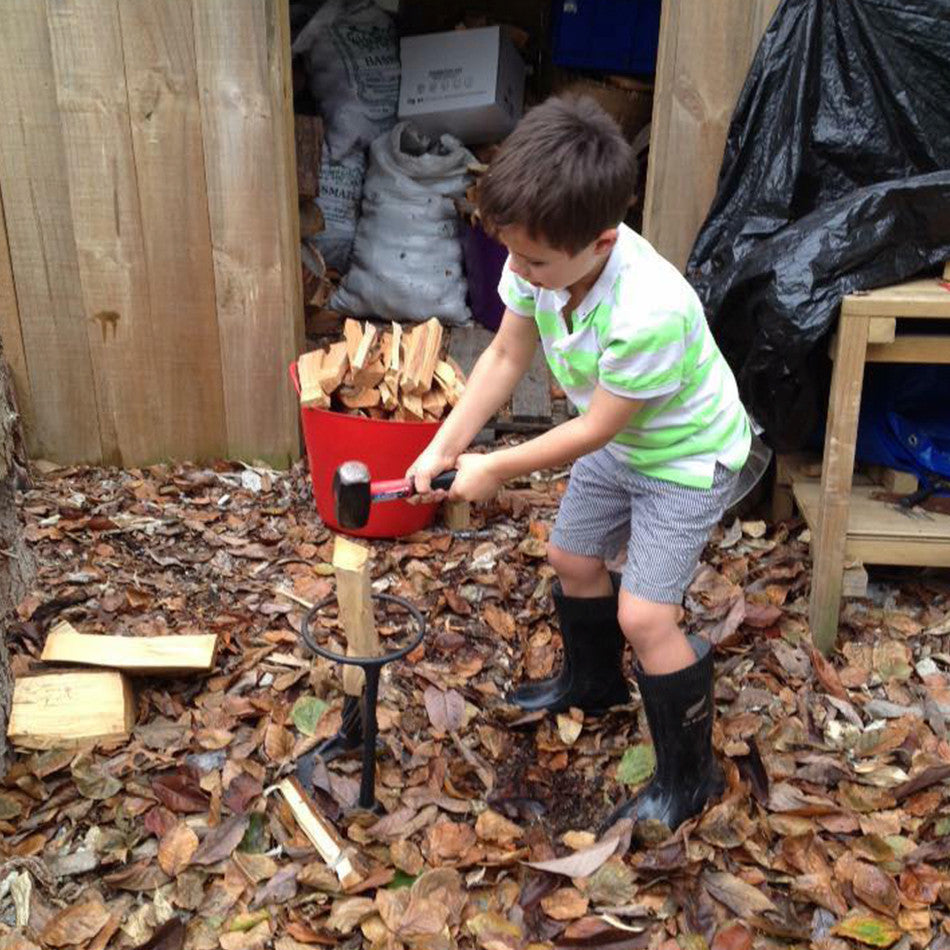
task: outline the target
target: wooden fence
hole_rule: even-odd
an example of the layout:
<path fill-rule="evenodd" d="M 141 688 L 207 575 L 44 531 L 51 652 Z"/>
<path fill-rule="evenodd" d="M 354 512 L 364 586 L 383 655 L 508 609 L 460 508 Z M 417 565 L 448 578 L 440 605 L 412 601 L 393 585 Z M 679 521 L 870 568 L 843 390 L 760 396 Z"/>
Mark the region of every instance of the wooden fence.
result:
<path fill-rule="evenodd" d="M 287 367 L 303 341 L 287 0 L 4 0 L 0 47 L 0 335 L 12 370 L 31 455 L 66 462 L 86 461 L 131 466 L 163 459 L 259 458 L 283 465 L 299 451 L 295 398 L 287 382 Z"/>

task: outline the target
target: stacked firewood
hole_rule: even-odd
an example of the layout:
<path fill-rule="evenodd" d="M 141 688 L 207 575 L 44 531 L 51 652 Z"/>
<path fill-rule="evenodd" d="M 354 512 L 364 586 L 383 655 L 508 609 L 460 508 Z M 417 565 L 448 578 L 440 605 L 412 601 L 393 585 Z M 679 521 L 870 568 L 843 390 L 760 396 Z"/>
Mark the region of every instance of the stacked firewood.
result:
<path fill-rule="evenodd" d="M 348 412 L 379 419 L 420 422 L 441 420 L 459 400 L 465 384 L 464 376 L 457 363 L 443 351 L 443 327 L 434 317 L 425 323 L 409 326 L 393 322 L 389 329 L 380 330 L 373 323 L 347 319 L 343 328 L 343 339 L 300 356 L 297 362 L 301 406 Z"/>

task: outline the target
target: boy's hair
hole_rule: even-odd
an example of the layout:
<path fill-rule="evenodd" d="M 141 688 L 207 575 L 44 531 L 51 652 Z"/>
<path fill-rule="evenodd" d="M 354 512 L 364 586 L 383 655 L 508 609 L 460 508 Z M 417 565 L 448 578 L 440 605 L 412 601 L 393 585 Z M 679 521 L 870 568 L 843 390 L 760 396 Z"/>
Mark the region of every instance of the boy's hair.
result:
<path fill-rule="evenodd" d="M 618 226 L 629 208 L 635 183 L 636 167 L 633 151 L 614 120 L 590 97 L 553 97 L 527 112 L 501 147 L 479 182 L 477 204 L 485 228 L 492 234 L 515 224 L 524 228 L 533 239 L 542 239 L 554 248 L 574 255 L 596 239 L 606 229 Z"/>

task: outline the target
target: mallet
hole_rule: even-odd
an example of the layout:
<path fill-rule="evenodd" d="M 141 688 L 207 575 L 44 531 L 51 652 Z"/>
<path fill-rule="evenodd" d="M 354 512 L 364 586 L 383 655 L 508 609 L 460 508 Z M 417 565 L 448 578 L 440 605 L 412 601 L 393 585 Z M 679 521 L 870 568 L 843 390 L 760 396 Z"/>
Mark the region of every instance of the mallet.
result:
<path fill-rule="evenodd" d="M 365 527 L 369 519 L 371 503 L 376 502 L 404 499 L 416 494 L 412 481 L 406 478 L 371 482 L 369 470 L 364 463 L 357 461 L 348 461 L 339 466 L 334 474 L 332 486 L 336 521 L 343 527 L 353 529 Z M 435 477 L 432 481 L 432 490 L 449 490 L 454 480 L 457 471 L 450 470 Z"/>

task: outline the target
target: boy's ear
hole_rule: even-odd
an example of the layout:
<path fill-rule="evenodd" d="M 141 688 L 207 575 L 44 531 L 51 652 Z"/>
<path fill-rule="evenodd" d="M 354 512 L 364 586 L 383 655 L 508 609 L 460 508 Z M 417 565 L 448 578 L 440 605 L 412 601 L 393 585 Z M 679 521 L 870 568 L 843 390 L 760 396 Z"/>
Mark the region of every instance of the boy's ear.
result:
<path fill-rule="evenodd" d="M 594 244 L 595 252 L 599 255 L 607 253 L 612 249 L 618 239 L 619 233 L 617 228 L 610 228 L 604 230 L 595 240 Z"/>

